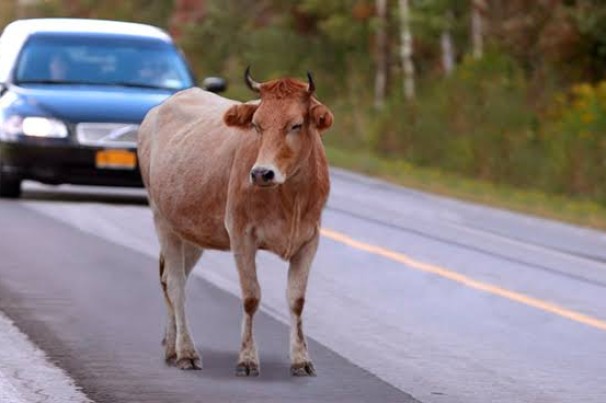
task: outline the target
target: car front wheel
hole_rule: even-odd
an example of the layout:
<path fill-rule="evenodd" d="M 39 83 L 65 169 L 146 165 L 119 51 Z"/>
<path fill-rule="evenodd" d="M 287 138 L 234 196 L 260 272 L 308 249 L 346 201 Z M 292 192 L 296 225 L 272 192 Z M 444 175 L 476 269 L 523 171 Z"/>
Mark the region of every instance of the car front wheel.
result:
<path fill-rule="evenodd" d="M 5 173 L 0 169 L 0 198 L 19 198 L 21 194 L 21 179 L 13 177 Z"/>

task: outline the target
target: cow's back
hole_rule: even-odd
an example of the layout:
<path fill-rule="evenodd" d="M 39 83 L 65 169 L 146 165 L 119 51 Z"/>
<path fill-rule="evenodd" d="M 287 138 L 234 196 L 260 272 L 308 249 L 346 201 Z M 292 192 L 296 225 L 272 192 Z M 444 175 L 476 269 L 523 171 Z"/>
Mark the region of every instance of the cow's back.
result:
<path fill-rule="evenodd" d="M 229 249 L 229 238 L 224 226 L 224 219 L 228 182 L 235 151 L 242 138 L 242 133 L 227 127 L 223 122 L 223 113 L 236 102 L 194 87 L 176 94 L 148 113 L 139 129 L 138 146 L 140 168 L 154 213 L 182 237 L 207 248 Z"/>

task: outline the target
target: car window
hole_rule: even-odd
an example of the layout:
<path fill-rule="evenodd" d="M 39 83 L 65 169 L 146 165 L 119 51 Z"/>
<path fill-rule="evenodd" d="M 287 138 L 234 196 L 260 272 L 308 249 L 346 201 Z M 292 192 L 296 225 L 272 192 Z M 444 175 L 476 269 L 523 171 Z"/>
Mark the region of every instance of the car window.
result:
<path fill-rule="evenodd" d="M 35 35 L 27 41 L 20 55 L 15 73 L 15 81 L 22 83 L 81 83 L 103 85 L 145 86 L 171 89 L 183 89 L 193 85 L 187 66 L 179 53 L 174 46 L 161 40 L 105 35 L 47 35 Z"/>

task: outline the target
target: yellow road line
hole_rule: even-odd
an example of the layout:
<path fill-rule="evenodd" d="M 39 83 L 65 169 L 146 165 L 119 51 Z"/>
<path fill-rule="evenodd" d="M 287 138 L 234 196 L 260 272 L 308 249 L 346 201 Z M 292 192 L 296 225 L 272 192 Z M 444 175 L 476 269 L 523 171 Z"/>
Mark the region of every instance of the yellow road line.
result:
<path fill-rule="evenodd" d="M 606 331 L 606 321 L 601 320 L 587 315 L 564 308 L 552 303 L 548 302 L 516 292 L 505 289 L 497 286 L 482 282 L 445 268 L 415 260 L 404 254 L 397 252 L 378 246 L 365 243 L 354 239 L 344 234 L 329 229 L 321 228 L 321 234 L 325 237 L 363 251 L 384 257 L 391 260 L 404 264 L 411 268 L 436 275 L 464 285 L 468 287 L 488 293 L 538 309 L 586 325 L 605 331 Z"/>

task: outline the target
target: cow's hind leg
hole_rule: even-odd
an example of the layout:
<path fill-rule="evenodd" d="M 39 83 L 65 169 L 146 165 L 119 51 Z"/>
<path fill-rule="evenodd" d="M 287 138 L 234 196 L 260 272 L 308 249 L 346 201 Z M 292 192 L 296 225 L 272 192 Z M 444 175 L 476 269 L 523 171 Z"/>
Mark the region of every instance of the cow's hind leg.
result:
<path fill-rule="evenodd" d="M 163 344 L 165 348 L 165 357 L 168 362 L 174 362 L 180 369 L 201 369 L 202 365 L 200 357 L 194 347 L 188 327 L 185 312 L 185 285 L 189 274 L 201 255 L 202 250 L 190 244 L 179 239 L 171 233 L 163 233 L 160 237 L 162 251 L 160 257 L 160 277 L 168 312 L 168 319 Z"/>
<path fill-rule="evenodd" d="M 245 241 L 240 243 L 234 243 L 234 252 L 241 286 L 243 309 L 243 316 L 241 334 L 241 346 L 236 372 L 236 376 L 258 376 L 260 372 L 260 366 L 257 348 L 253 336 L 253 317 L 257 310 L 260 302 L 261 294 L 260 288 L 257 277 L 255 259 L 256 249 L 251 242 Z"/>
<path fill-rule="evenodd" d="M 315 376 L 315 370 L 309 355 L 305 336 L 303 331 L 302 316 L 305 300 L 306 289 L 310 267 L 318 246 L 318 234 L 301 248 L 290 261 L 290 265 L 288 273 L 287 297 L 290 313 L 291 320 L 290 341 L 291 373 L 295 376 Z"/>
<path fill-rule="evenodd" d="M 165 260 L 163 254 L 160 252 L 159 261 L 159 269 L 160 281 L 167 309 L 167 321 L 164 338 L 162 340 L 162 344 L 165 348 L 165 358 L 167 362 L 173 362 L 176 358 L 176 348 L 175 344 L 176 336 L 176 328 L 174 308 L 168 296 L 167 285 L 167 279 L 165 275 Z"/>

